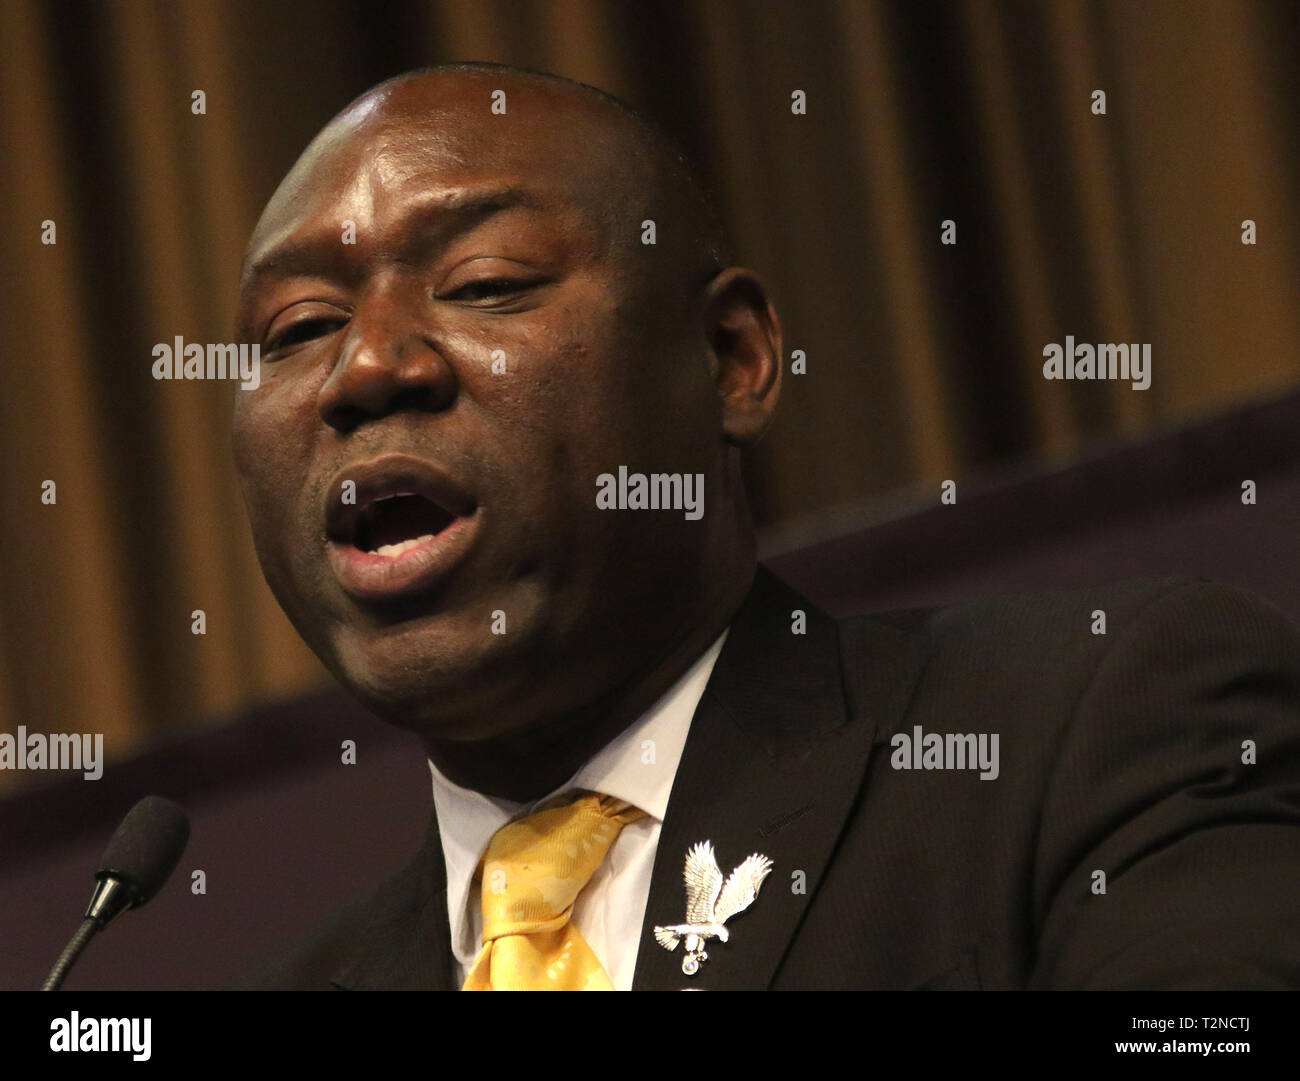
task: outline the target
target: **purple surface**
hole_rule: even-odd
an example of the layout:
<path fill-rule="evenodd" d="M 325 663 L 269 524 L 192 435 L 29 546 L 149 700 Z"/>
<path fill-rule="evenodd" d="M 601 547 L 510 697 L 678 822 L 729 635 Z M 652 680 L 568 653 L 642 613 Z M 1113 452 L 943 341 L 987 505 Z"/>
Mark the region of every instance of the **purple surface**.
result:
<path fill-rule="evenodd" d="M 145 908 L 124 913 L 88 947 L 64 986 L 69 989 L 207 989 L 224 987 L 282 944 L 294 941 L 329 914 L 404 864 L 423 837 L 431 802 L 428 770 L 412 737 L 393 738 L 374 720 L 368 730 L 351 729 L 358 743 L 358 764 L 344 767 L 336 755 L 303 767 L 281 762 L 282 770 L 253 784 L 177 797 L 191 818 L 191 840 L 174 876 Z M 5 913 L 0 939 L 0 989 L 37 988 L 80 919 L 94 886 L 94 871 L 118 815 L 76 818 L 77 782 L 72 782 L 64 817 L 84 823 L 83 832 L 15 865 L 6 860 L 0 886 L 0 910 Z M 206 895 L 191 893 L 191 872 L 197 868 L 206 872 Z M 122 811 L 151 788 L 144 782 L 122 805 Z M 18 809 L 9 804 L 2 818 Z"/>

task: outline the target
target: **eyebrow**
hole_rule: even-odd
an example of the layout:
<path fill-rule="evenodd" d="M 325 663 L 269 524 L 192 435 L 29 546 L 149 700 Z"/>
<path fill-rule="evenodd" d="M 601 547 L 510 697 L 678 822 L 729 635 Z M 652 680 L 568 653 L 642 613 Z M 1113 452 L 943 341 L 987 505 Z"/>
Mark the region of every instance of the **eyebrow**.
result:
<path fill-rule="evenodd" d="M 533 191 L 516 186 L 494 188 L 462 189 L 439 193 L 421 201 L 396 223 L 397 232 L 411 238 L 403 243 L 407 248 L 423 251 L 434 245 L 445 244 L 482 224 L 495 215 L 516 208 L 543 210 L 552 205 Z M 340 254 L 340 233 L 335 227 L 308 236 L 288 239 L 260 255 L 243 274 L 244 289 L 265 277 L 319 272 L 322 262 Z M 431 222 L 437 223 L 430 238 L 428 226 Z M 415 251 L 404 251 L 402 255 L 412 255 Z"/>

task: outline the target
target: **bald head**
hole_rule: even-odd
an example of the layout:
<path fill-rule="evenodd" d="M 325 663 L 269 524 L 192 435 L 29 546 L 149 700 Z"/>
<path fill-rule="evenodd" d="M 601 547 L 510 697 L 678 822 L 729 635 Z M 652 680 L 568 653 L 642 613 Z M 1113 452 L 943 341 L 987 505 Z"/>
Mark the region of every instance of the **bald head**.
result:
<path fill-rule="evenodd" d="M 735 256 L 710 188 L 683 148 L 657 124 L 609 93 L 591 85 L 551 74 L 500 64 L 483 62 L 440 65 L 399 77 L 395 81 L 451 73 L 482 76 L 488 84 L 501 78 L 535 82 L 587 102 L 597 111 L 602 110 L 609 121 L 612 141 L 626 152 L 622 162 L 644 182 L 643 198 L 648 205 L 670 208 L 687 226 L 683 233 L 694 240 L 693 261 L 720 269 L 733 263 Z"/>
<path fill-rule="evenodd" d="M 479 170 L 503 169 L 532 176 L 548 164 L 564 181 L 604 256 L 618 261 L 632 280 L 655 281 L 657 294 L 678 304 L 735 259 L 710 190 L 682 149 L 665 132 L 623 102 L 596 87 L 550 74 L 499 64 L 478 62 L 440 65 L 399 75 L 373 88 L 349 104 L 313 140 L 270 201 L 248 248 L 246 274 L 268 239 L 269 228 L 301 202 L 308 186 L 319 191 L 321 167 L 329 157 L 361 144 L 380 166 L 386 161 L 401 169 L 400 156 Z M 457 133 L 467 122 L 476 133 L 495 137 L 469 144 Z M 655 222 L 655 244 L 643 243 L 643 221 Z M 380 185 L 389 177 L 378 167 L 374 178 Z"/>

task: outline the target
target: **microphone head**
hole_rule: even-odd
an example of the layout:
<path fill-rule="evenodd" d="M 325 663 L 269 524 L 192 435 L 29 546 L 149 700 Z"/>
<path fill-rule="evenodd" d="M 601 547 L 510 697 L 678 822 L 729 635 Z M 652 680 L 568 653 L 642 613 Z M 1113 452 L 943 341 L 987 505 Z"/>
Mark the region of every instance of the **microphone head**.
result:
<path fill-rule="evenodd" d="M 120 880 L 131 893 L 131 907 L 139 907 L 154 896 L 175 868 L 188 841 L 190 829 L 187 816 L 175 803 L 158 796 L 149 796 L 140 800 L 127 814 L 110 839 L 96 873 L 98 879 L 112 878 Z"/>

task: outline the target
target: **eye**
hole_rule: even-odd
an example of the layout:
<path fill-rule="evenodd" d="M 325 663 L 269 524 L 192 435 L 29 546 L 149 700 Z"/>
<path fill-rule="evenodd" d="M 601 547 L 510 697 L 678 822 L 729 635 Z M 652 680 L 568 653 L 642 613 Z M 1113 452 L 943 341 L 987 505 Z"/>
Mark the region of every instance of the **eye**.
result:
<path fill-rule="evenodd" d="M 463 299 L 471 301 L 491 299 L 523 292 L 536 283 L 502 278 L 503 279 L 484 279 L 468 283 L 447 295 L 447 299 Z"/>
<path fill-rule="evenodd" d="M 264 348 L 267 353 L 275 352 L 328 335 L 343 325 L 347 321 L 337 316 L 319 316 L 302 319 L 271 335 Z"/>

